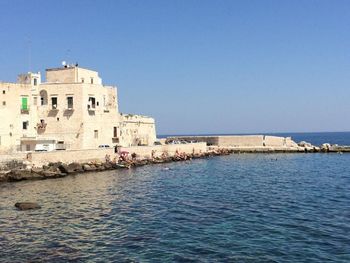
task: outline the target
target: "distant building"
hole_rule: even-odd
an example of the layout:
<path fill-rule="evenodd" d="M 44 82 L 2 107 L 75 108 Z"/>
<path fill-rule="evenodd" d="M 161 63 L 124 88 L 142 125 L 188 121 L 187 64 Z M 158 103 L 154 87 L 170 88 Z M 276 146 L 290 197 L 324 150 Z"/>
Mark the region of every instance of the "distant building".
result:
<path fill-rule="evenodd" d="M 103 145 L 115 146 L 152 145 L 156 139 L 155 122 L 153 118 L 138 115 L 120 114 L 118 109 L 117 88 L 112 86 L 104 86 L 98 72 L 75 66 L 65 66 L 61 68 L 46 69 L 46 82 L 42 82 L 40 73 L 19 74 L 17 83 L 8 83 L 0 82 L 0 153 L 9 152 L 60 149 L 93 149 Z"/>

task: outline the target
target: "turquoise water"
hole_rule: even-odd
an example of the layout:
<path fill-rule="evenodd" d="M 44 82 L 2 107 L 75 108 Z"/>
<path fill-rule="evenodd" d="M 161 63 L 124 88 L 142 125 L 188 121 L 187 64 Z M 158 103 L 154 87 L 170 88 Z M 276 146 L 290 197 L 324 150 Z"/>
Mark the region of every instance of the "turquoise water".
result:
<path fill-rule="evenodd" d="M 0 184 L 0 261 L 7 262 L 87 262 L 256 262 L 350 262 L 350 154 L 235 154 L 229 156 L 137 168 L 133 170 L 123 170 L 86 174 L 51 180 Z M 43 209 L 30 211 L 18 211 L 13 207 L 16 201 L 38 201 Z"/>

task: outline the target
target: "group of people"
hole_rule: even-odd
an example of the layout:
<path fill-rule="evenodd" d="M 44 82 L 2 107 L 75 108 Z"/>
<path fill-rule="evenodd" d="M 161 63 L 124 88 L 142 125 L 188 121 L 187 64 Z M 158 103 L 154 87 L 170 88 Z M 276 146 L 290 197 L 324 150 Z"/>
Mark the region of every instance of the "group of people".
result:
<path fill-rule="evenodd" d="M 136 160 L 137 155 L 136 153 L 132 153 L 131 156 L 131 161 L 129 157 L 129 152 L 125 151 L 120 151 L 122 152 L 118 152 L 114 157 L 113 160 L 112 160 L 110 155 L 108 154 L 105 155 L 105 162 L 108 163 L 113 163 L 118 164 L 116 163 L 126 162 L 128 163 L 132 161 Z"/>

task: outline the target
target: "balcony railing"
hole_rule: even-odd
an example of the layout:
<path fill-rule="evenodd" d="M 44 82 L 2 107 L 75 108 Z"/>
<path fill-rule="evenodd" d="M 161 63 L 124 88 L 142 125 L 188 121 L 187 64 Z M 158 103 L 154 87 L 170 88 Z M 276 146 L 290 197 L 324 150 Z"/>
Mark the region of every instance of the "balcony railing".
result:
<path fill-rule="evenodd" d="M 44 131 L 46 129 L 47 123 L 43 122 L 39 122 L 41 123 L 37 123 L 37 130 L 40 131 Z"/>
<path fill-rule="evenodd" d="M 22 108 L 20 110 L 21 114 L 29 114 L 29 108 L 20 107 Z"/>

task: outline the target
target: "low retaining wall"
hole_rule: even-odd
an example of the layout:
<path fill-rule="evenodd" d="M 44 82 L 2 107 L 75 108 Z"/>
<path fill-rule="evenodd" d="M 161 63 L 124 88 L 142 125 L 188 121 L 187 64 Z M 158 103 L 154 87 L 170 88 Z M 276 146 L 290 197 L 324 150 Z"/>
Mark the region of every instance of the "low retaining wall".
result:
<path fill-rule="evenodd" d="M 30 161 L 36 166 L 41 166 L 48 163 L 53 162 L 58 162 L 69 163 L 76 162 L 80 163 L 98 160 L 101 161 L 105 161 L 106 154 L 110 155 L 112 160 L 117 154 L 114 152 L 114 148 L 109 148 L 107 149 L 74 150 L 59 151 L 45 152 L 34 152 L 29 155 L 28 161 Z M 154 151 L 154 156 L 161 156 L 163 152 L 167 152 L 169 156 L 173 156 L 177 150 L 179 152 L 184 152 L 188 154 L 195 153 L 206 152 L 206 143 L 194 143 L 190 144 L 168 145 L 145 146 L 123 147 L 120 148 L 120 151 L 126 151 L 130 153 L 130 154 L 135 153 L 143 158 L 150 158 L 152 155 L 152 151 Z"/>
<path fill-rule="evenodd" d="M 263 140 L 264 136 L 262 135 L 247 135 L 245 136 L 218 136 L 218 146 L 223 147 L 262 147 L 263 145 Z"/>
<path fill-rule="evenodd" d="M 260 135 L 225 135 L 221 136 L 188 136 L 170 137 L 166 139 L 171 140 L 184 140 L 189 141 L 194 140 L 207 143 L 207 145 L 215 145 L 221 147 L 250 147 L 254 148 L 267 147 L 298 147 L 298 145 L 289 137 L 270 136 Z"/>
<path fill-rule="evenodd" d="M 79 163 L 83 162 L 87 162 L 97 160 L 104 161 L 106 154 L 113 156 L 114 152 L 114 148 L 110 148 L 106 149 L 100 149 L 78 150 L 66 150 L 62 151 L 42 152 L 35 152 L 31 153 L 31 159 L 29 156 L 28 161 L 32 162 L 36 166 L 41 166 L 48 163 L 53 162 L 61 162 L 66 163 L 79 162 Z"/>
<path fill-rule="evenodd" d="M 162 153 L 166 153 L 170 156 L 176 155 L 175 154 L 177 150 L 180 153 L 192 154 L 193 153 L 203 153 L 207 151 L 207 148 L 206 143 L 202 142 L 198 143 L 181 144 L 167 145 L 145 146 L 123 147 L 122 146 L 121 151 L 126 151 L 130 153 L 130 154 L 135 153 L 140 157 L 145 158 L 151 158 L 152 154 L 152 150 L 154 154 L 154 157 L 158 157 L 162 155 Z"/>
<path fill-rule="evenodd" d="M 0 169 L 1 169 L 7 166 L 8 163 L 16 161 L 18 162 L 22 162 L 26 160 L 27 154 L 28 153 L 18 153 L 14 154 L 0 154 Z"/>

